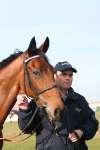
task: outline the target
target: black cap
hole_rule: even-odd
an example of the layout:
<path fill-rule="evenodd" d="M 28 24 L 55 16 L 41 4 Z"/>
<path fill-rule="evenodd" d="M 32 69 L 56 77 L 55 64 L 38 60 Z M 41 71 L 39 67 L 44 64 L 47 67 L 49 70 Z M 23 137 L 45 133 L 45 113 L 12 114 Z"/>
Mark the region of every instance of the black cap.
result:
<path fill-rule="evenodd" d="M 55 66 L 55 73 L 57 71 L 61 71 L 61 72 L 65 71 L 70 70 L 75 73 L 77 73 L 77 70 L 74 68 L 73 68 L 71 64 L 66 61 L 62 62 L 58 62 Z"/>

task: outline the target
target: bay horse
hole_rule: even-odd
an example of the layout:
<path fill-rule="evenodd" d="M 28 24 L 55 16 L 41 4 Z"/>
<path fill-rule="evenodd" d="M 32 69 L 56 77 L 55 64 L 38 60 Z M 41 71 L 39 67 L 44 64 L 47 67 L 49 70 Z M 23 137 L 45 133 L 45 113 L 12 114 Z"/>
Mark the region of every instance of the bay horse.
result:
<path fill-rule="evenodd" d="M 37 48 L 35 38 L 34 36 L 30 42 L 28 49 L 24 52 L 17 53 L 12 55 L 6 59 L 1 62 L 0 63 L 0 135 L 2 138 L 2 130 L 4 121 L 14 105 L 16 101 L 16 96 L 21 93 L 25 93 L 28 96 L 33 98 L 33 99 L 36 103 L 38 107 L 44 107 L 49 119 L 54 121 L 57 117 L 55 112 L 58 109 L 62 110 L 64 107 L 64 105 L 62 101 L 55 85 L 54 78 L 54 72 L 53 68 L 50 64 L 45 54 L 47 52 L 49 45 L 49 38 L 47 37 L 45 41 L 41 44 L 39 48 Z M 3 144 L 3 140 L 1 140 L 0 143 L 0 150 L 2 149 Z"/>

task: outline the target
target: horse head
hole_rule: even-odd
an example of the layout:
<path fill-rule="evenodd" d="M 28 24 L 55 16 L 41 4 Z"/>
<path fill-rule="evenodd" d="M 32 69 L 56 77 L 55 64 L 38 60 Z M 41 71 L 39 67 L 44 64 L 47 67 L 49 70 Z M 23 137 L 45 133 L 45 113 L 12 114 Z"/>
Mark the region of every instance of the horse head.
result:
<path fill-rule="evenodd" d="M 25 53 L 24 62 L 24 92 L 29 96 L 33 97 L 33 99 L 36 103 L 38 107 L 45 109 L 45 111 L 51 121 L 53 121 L 59 118 L 60 117 L 60 113 L 59 112 L 63 109 L 64 105 L 61 99 L 54 81 L 54 70 L 52 66 L 49 62 L 48 59 L 45 54 L 47 51 L 49 47 L 49 40 L 48 36 L 42 45 L 38 48 L 36 47 L 36 43 L 35 38 L 34 36 L 30 42 L 29 46 Z"/>

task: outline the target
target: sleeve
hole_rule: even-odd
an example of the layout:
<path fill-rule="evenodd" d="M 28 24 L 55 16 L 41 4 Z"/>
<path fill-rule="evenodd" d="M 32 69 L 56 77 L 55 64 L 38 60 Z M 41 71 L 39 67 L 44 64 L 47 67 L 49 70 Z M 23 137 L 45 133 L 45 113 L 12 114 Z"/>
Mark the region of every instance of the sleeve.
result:
<path fill-rule="evenodd" d="M 33 129 L 34 131 L 38 122 L 38 118 L 40 118 L 36 116 L 38 116 L 38 111 L 37 113 L 29 125 L 28 124 L 31 119 L 33 114 L 35 111 L 37 106 L 36 105 L 32 100 L 29 104 L 29 108 L 26 110 L 20 110 L 22 109 L 19 110 L 18 121 L 19 128 L 22 130 L 24 130 L 25 133 L 29 133 L 33 131 Z M 27 125 L 27 129 L 26 127 Z"/>
<path fill-rule="evenodd" d="M 95 116 L 95 112 L 90 108 L 87 102 L 83 96 L 84 100 L 83 98 L 83 104 L 82 104 L 84 108 L 85 114 L 85 119 L 84 123 L 80 126 L 80 128 L 83 132 L 83 137 L 85 140 L 89 140 L 90 139 L 95 135 L 97 130 L 98 130 L 98 123 L 99 125 L 98 121 Z"/>

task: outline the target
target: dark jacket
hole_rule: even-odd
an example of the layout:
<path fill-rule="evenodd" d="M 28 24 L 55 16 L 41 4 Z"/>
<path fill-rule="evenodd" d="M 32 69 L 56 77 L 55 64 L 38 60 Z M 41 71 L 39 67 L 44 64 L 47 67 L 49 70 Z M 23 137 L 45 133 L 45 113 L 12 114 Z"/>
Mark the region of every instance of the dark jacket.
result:
<path fill-rule="evenodd" d="M 81 150 L 87 150 L 87 147 L 85 143 L 85 140 L 88 140 L 92 138 L 95 134 L 98 128 L 98 121 L 96 120 L 94 111 L 92 111 L 85 99 L 84 97 L 77 93 L 71 88 L 70 88 L 67 96 L 63 97 L 62 98 L 63 101 L 65 105 L 65 108 L 62 114 L 61 119 L 57 124 L 57 132 L 53 130 L 55 129 L 53 127 L 50 123 L 48 119 L 43 111 L 39 109 L 38 113 L 37 114 L 31 124 L 26 130 L 27 133 L 33 131 L 31 130 L 36 129 L 36 139 L 37 150 Z M 32 100 L 29 105 L 29 109 L 25 111 L 21 110 L 20 109 L 19 124 L 20 129 L 23 129 L 29 121 L 36 107 L 36 106 Z M 78 143 L 71 143 L 71 142 L 67 140 L 67 137 L 69 132 L 73 132 L 76 129 L 81 129 L 83 132 L 84 133 L 82 138 L 81 139 Z"/>

